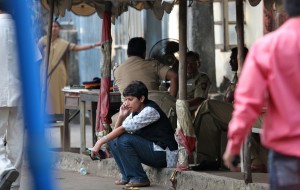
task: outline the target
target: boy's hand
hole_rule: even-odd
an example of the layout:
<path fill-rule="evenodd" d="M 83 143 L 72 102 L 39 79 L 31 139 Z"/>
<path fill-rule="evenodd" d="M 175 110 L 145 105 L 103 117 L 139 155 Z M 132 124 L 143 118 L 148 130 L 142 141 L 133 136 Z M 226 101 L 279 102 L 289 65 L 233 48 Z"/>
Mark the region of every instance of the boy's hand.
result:
<path fill-rule="evenodd" d="M 120 106 L 119 115 L 119 116 L 123 117 L 123 118 L 128 116 L 130 112 L 129 109 L 128 104 L 125 102 L 127 101 L 123 102 L 124 103 Z"/>

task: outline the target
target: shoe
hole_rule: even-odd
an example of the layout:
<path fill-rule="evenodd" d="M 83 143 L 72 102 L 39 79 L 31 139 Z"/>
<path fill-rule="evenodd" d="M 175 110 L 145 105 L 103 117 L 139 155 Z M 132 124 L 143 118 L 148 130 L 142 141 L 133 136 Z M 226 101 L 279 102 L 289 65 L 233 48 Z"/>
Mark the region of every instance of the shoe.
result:
<path fill-rule="evenodd" d="M 147 182 L 130 182 L 126 184 L 126 187 L 146 187 L 150 186 L 150 181 L 145 181 Z"/>
<path fill-rule="evenodd" d="M 128 181 L 124 181 L 120 179 L 115 181 L 115 185 L 125 185 L 129 182 Z"/>
<path fill-rule="evenodd" d="M 19 173 L 16 169 L 12 169 L 8 171 L 3 177 L 0 182 L 0 190 L 10 190 L 12 183 L 18 178 L 19 174 Z"/>

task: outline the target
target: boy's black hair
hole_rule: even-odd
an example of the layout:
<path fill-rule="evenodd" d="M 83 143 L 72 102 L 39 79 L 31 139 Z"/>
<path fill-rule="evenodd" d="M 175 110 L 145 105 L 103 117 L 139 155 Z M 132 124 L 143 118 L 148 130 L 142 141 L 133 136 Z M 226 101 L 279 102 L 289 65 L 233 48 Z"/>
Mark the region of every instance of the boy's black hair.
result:
<path fill-rule="evenodd" d="M 130 56 L 138 56 L 142 58 L 146 57 L 145 56 L 146 48 L 146 40 L 144 38 L 140 37 L 134 37 L 136 38 L 131 38 L 129 42 L 128 43 L 127 55 Z"/>
<path fill-rule="evenodd" d="M 300 1 L 298 0 L 286 0 L 282 1 L 284 2 L 285 9 L 289 16 L 292 17 L 300 16 Z"/>
<path fill-rule="evenodd" d="M 146 86 L 143 82 L 139 81 L 133 81 L 124 89 L 123 94 L 124 97 L 129 96 L 133 96 L 139 98 L 137 99 L 141 99 L 142 96 L 146 97 L 145 98 L 144 102 L 148 101 L 148 90 Z"/>

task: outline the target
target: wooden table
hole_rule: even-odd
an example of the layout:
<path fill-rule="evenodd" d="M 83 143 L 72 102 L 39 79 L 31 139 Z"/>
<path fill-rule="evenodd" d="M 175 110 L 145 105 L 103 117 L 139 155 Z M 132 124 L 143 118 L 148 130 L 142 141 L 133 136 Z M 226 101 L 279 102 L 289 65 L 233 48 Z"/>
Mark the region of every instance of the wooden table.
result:
<path fill-rule="evenodd" d="M 79 112 L 80 112 L 81 139 L 81 143 L 80 152 L 84 152 L 86 148 L 86 127 L 85 116 L 86 110 L 90 110 L 90 121 L 92 126 L 93 138 L 93 143 L 96 143 L 95 128 L 96 112 L 99 93 L 99 90 L 74 89 L 65 88 L 62 90 L 64 93 L 65 102 L 64 121 L 64 125 L 61 131 L 62 132 L 61 136 L 62 140 L 62 151 L 71 151 L 70 142 L 70 130 L 69 123 L 72 118 Z M 110 113 L 112 114 L 117 112 L 120 106 L 121 102 L 121 97 L 120 93 L 116 92 L 110 92 Z M 70 117 L 70 110 L 76 110 L 75 115 Z"/>
<path fill-rule="evenodd" d="M 91 112 L 90 116 L 90 120 L 92 127 L 93 131 L 92 129 L 93 144 L 95 144 L 97 140 L 97 138 L 95 134 L 95 130 L 96 124 L 95 126 L 96 117 L 97 101 L 98 103 L 99 90 L 93 90 L 89 91 L 81 91 L 80 94 L 80 116 L 81 136 L 81 148 L 80 153 L 84 153 L 86 149 L 86 129 L 85 114 L 87 106 L 86 107 L 86 102 L 90 102 L 91 108 L 90 107 Z M 121 96 L 119 92 L 110 92 L 110 103 L 109 116 L 111 116 L 118 111 L 121 104 Z"/>

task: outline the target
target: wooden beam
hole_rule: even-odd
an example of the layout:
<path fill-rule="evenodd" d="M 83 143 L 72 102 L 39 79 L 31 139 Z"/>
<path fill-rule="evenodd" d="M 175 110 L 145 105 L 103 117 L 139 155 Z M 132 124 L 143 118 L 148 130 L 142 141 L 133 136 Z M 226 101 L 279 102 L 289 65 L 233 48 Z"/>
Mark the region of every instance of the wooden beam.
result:
<path fill-rule="evenodd" d="M 222 2 L 223 19 L 222 17 L 223 21 L 223 46 L 224 44 L 223 50 L 226 51 L 229 49 L 229 38 L 228 29 L 229 31 L 228 26 L 229 28 L 228 23 L 228 0 L 224 0 L 222 1 L 223 3 Z"/>
<path fill-rule="evenodd" d="M 179 0 L 179 57 L 179 67 L 178 71 L 179 77 L 179 99 L 182 100 L 186 100 L 187 96 L 187 84 L 186 86 L 187 80 L 186 56 L 187 44 L 187 1 L 185 0 Z"/>
<path fill-rule="evenodd" d="M 217 2 L 221 2 L 224 0 L 194 0 L 201 3 L 206 3 Z M 236 0 L 229 0 L 227 1 L 233 2 Z"/>
<path fill-rule="evenodd" d="M 239 64 L 238 75 L 239 75 L 242 68 L 242 67 L 244 60 L 244 11 L 243 0 L 236 0 L 236 20 L 237 26 L 236 24 L 237 37 L 238 55 L 238 66 Z"/>
<path fill-rule="evenodd" d="M 237 24 L 236 28 L 237 32 L 237 36 L 238 54 L 238 66 L 239 64 L 238 74 L 239 76 L 244 60 L 244 11 L 243 0 L 236 0 L 236 16 Z M 246 184 L 251 183 L 252 183 L 251 163 L 250 153 L 251 145 L 251 132 L 247 137 L 245 141 L 244 148 L 244 159 L 245 157 L 243 170 L 244 172 L 244 179 Z"/>
<path fill-rule="evenodd" d="M 44 80 L 44 86 L 45 88 L 44 93 L 45 93 L 42 99 L 42 103 L 41 101 L 43 111 L 46 111 L 46 104 L 48 92 L 48 71 L 50 55 L 51 40 L 52 36 L 52 26 L 54 11 L 54 1 L 56 0 L 49 0 L 49 11 L 48 28 L 47 44 L 46 49 L 46 62 L 43 64 L 45 64 L 44 79 L 41 80 Z"/>

